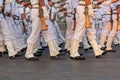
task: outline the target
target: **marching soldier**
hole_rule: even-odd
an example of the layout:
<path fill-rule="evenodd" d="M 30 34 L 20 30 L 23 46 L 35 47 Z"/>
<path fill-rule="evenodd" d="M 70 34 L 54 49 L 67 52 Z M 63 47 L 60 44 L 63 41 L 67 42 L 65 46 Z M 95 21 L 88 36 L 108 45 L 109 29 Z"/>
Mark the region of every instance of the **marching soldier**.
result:
<path fill-rule="evenodd" d="M 115 52 L 117 50 L 114 50 L 111 48 L 112 42 L 116 34 L 116 30 L 117 26 L 116 21 L 117 23 L 116 18 L 117 20 L 117 15 L 115 14 L 117 14 L 115 10 L 115 8 L 113 12 L 113 8 L 111 8 L 111 4 L 117 1 L 118 0 L 107 0 L 109 1 L 104 1 L 100 4 L 103 6 L 105 12 L 104 13 L 106 14 L 103 14 L 103 20 L 104 22 L 103 27 L 100 38 L 100 43 L 101 49 L 104 49 L 102 50 L 106 49 L 105 50 Z M 106 46 L 106 48 L 104 44 L 107 38 L 108 35 L 108 40 Z"/>
<path fill-rule="evenodd" d="M 86 34 L 88 38 L 90 43 L 93 48 L 95 55 L 96 58 L 100 58 L 101 56 L 105 54 L 105 52 L 101 50 L 100 49 L 96 41 L 95 31 L 95 27 L 92 25 L 93 28 L 90 28 L 91 26 L 89 22 L 91 20 L 88 20 L 90 16 L 91 17 L 93 17 L 94 13 L 93 14 L 93 9 L 91 3 L 91 2 L 92 1 L 88 0 L 83 1 L 85 0 L 80 0 L 79 2 L 79 6 L 77 7 L 76 14 L 76 20 L 77 22 L 75 30 L 71 43 L 70 54 L 71 52 L 70 57 L 71 59 L 76 60 L 83 60 L 86 58 L 82 56 L 80 56 L 80 53 L 79 55 L 78 50 L 79 42 L 82 41 L 83 36 L 85 33 L 86 30 Z M 87 15 L 89 16 L 88 18 Z M 89 12 L 86 12 L 87 11 Z"/>
<path fill-rule="evenodd" d="M 72 0 L 67 0 L 66 3 L 67 4 L 63 7 L 67 9 L 66 13 L 65 11 L 66 17 L 67 28 L 66 31 L 66 37 L 65 35 L 66 39 L 65 48 L 68 52 L 70 49 L 71 44 L 70 46 L 72 36 L 74 31 L 73 30 L 73 26 L 74 24 L 73 19 L 74 15 L 73 17 L 74 11 L 74 9 L 72 4 Z"/>
<path fill-rule="evenodd" d="M 48 16 L 52 15 L 54 14 L 49 14 L 47 9 L 44 3 L 44 0 L 41 1 L 41 0 L 40 1 L 40 5 L 39 6 L 39 2 L 38 0 L 34 1 L 36 0 L 32 0 L 30 1 L 32 6 L 31 12 L 32 26 L 32 31 L 27 41 L 28 45 L 27 50 L 25 56 L 27 60 L 39 60 L 39 58 L 38 58 L 33 55 L 34 45 L 37 41 L 40 33 L 41 31 L 44 38 L 48 45 L 50 52 L 50 56 L 52 59 L 56 59 L 59 55 L 59 51 L 57 46 L 56 45 L 56 40 L 55 29 L 53 23 L 54 25 L 53 21 L 55 20 L 51 20 L 49 19 L 53 19 Z M 46 27 L 44 26 L 48 26 L 48 30 L 44 29 L 43 32 L 41 29 L 44 27 L 42 26 Z M 51 8 L 53 4 L 52 4 L 50 0 L 48 3 Z"/>
<path fill-rule="evenodd" d="M 9 28 L 9 27 L 3 16 L 2 12 L 1 11 L 3 9 L 3 5 L 1 4 L 3 4 L 3 0 L 0 0 L 0 12 L 1 12 L 0 15 L 0 28 L 3 34 L 5 43 L 7 47 L 8 51 L 8 55 L 10 59 L 12 59 L 21 55 L 19 55 L 20 53 L 16 51 L 15 52 L 13 41 L 14 36 L 13 35 L 10 29 Z"/>

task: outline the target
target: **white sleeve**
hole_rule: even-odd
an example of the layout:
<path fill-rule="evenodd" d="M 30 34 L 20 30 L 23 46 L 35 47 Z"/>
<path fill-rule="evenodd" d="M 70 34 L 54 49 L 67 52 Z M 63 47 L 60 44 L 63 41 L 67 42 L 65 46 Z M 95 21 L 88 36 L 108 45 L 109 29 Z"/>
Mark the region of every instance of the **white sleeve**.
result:
<path fill-rule="evenodd" d="M 104 6 L 108 6 L 111 5 L 112 1 L 111 3 L 111 0 L 107 1 L 105 1 L 101 4 Z"/>
<path fill-rule="evenodd" d="M 5 3 L 5 4 L 9 4 L 15 1 L 16 0 L 6 0 Z"/>
<path fill-rule="evenodd" d="M 44 14 L 44 18 L 49 18 L 49 14 L 47 9 L 46 6 L 44 6 L 42 7 Z"/>
<path fill-rule="evenodd" d="M 24 14 L 24 7 L 22 6 L 20 6 L 19 9 L 20 14 Z"/>
<path fill-rule="evenodd" d="M 73 8 L 76 8 L 76 10 L 79 4 L 79 0 L 72 0 L 72 4 Z"/>
<path fill-rule="evenodd" d="M 89 16 L 94 16 L 94 13 L 92 5 L 88 5 L 89 11 Z"/>

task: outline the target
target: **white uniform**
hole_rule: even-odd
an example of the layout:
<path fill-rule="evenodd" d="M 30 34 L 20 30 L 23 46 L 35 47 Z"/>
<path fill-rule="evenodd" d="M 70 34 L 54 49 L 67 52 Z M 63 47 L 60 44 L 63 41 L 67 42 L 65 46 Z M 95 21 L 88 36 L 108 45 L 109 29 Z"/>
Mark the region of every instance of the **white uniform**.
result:
<path fill-rule="evenodd" d="M 11 3 L 12 13 L 13 18 L 14 22 L 15 26 L 14 24 L 15 28 L 15 32 L 16 32 L 18 38 L 17 39 L 17 43 L 19 44 L 17 44 L 21 49 L 26 47 L 26 45 L 24 41 L 24 39 L 23 35 L 24 37 L 23 28 L 21 17 L 21 14 L 24 13 L 23 9 L 24 7 L 23 6 L 19 4 L 15 1 L 16 2 L 13 2 Z"/>
<path fill-rule="evenodd" d="M 57 56 L 59 53 L 60 48 L 58 46 L 56 42 L 57 37 L 56 32 L 56 31 L 55 27 L 54 22 L 49 19 L 49 15 L 50 15 L 51 15 L 51 19 L 53 19 L 54 14 L 55 15 L 54 11 L 55 13 L 55 9 L 56 8 L 52 7 L 49 9 L 49 13 L 47 11 L 46 14 L 44 14 L 45 21 L 48 26 L 48 30 L 47 31 L 43 31 L 42 33 L 45 40 L 48 44 L 48 45 L 50 52 L 50 56 Z M 45 8 L 44 10 L 45 7 L 43 7 L 44 12 L 45 12 Z M 47 13 L 48 13 L 48 14 L 47 15 Z M 50 13 L 51 13 L 51 14 L 50 14 Z"/>
<path fill-rule="evenodd" d="M 70 44 L 72 36 L 74 31 L 73 30 L 73 23 L 74 25 L 73 20 L 74 15 L 70 13 L 74 12 L 74 9 L 72 4 L 72 0 L 67 0 L 67 4 L 64 6 L 67 10 L 67 14 L 66 19 L 67 24 L 66 35 L 65 34 L 66 40 L 65 49 L 70 50 Z"/>
<path fill-rule="evenodd" d="M 0 13 L 0 28 L 3 34 L 5 43 L 7 47 L 8 51 L 8 55 L 10 56 L 14 56 L 18 53 L 14 50 L 13 40 L 12 42 L 13 38 L 13 35 L 9 29 L 9 27 L 7 23 L 4 18 L 2 13 Z M 0 0 L 0 6 L 2 6 L 2 4 L 3 0 Z"/>
<path fill-rule="evenodd" d="M 11 31 L 13 37 L 12 40 L 13 38 L 13 42 L 15 50 L 15 51 L 19 52 L 22 48 L 21 48 L 17 45 L 19 44 L 17 40 L 19 38 L 17 33 L 16 32 L 16 27 L 12 18 L 12 16 L 10 16 L 11 8 L 11 4 L 7 4 L 5 7 L 5 12 L 4 10 L 5 15 L 5 19 L 6 21 L 9 25 L 8 24 L 9 28 L 10 32 Z"/>
<path fill-rule="evenodd" d="M 25 56 L 27 58 L 29 58 L 34 57 L 33 53 L 34 49 L 34 45 L 37 41 L 41 30 L 41 25 L 39 15 L 38 11 L 39 13 L 39 9 L 37 8 L 32 8 L 31 11 L 32 27 L 32 31 L 27 41 L 28 46 L 27 44 L 27 50 Z M 38 3 L 37 5 L 38 1 L 39 0 L 32 0 L 30 1 L 33 7 L 39 7 Z"/>
<path fill-rule="evenodd" d="M 106 46 L 107 47 L 106 50 L 112 50 L 111 46 L 112 44 L 112 42 L 116 34 L 117 24 L 117 19 L 116 21 L 117 17 L 117 13 L 115 9 L 116 9 L 116 4 L 115 6 L 116 3 L 111 4 L 110 1 L 106 1 L 104 2 L 103 2 L 102 6 L 103 4 L 104 8 L 103 6 L 105 13 L 103 16 L 104 24 L 103 23 L 103 28 L 101 33 L 100 44 L 101 47 L 105 47 L 105 45 L 104 44 L 107 38 L 108 35 L 108 40 Z M 113 22 L 113 23 L 112 25 L 110 21 L 111 19 L 112 18 Z M 111 8 L 112 10 L 113 14 L 112 12 L 112 17 L 111 16 Z"/>
<path fill-rule="evenodd" d="M 95 30 L 95 26 L 92 25 L 92 28 L 87 28 L 86 30 L 85 25 L 85 13 L 84 15 L 85 10 L 85 6 L 83 6 L 85 3 L 84 1 L 79 1 L 79 5 L 80 4 L 77 8 L 76 18 L 77 22 L 76 28 L 71 42 L 71 48 L 70 49 L 71 55 L 69 56 L 74 57 L 80 56 L 78 52 L 78 50 L 79 42 L 83 40 L 82 39 L 86 31 L 86 34 L 94 50 L 95 54 L 95 56 L 101 55 L 103 52 L 103 50 L 102 52 L 98 46 L 97 42 L 96 41 Z M 93 17 L 91 16 L 93 16 L 93 12 L 92 7 L 91 5 L 88 5 L 89 11 L 89 16 Z M 81 5 L 82 3 L 83 5 Z"/>

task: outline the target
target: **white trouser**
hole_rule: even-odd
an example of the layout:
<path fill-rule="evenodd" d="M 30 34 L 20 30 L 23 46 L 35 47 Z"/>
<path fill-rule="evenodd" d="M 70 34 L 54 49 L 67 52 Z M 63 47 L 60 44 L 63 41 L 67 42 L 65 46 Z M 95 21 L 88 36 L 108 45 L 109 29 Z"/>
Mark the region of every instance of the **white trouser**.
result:
<path fill-rule="evenodd" d="M 96 38 L 95 34 L 96 34 L 95 26 L 92 25 L 92 28 L 87 28 L 86 30 L 85 25 L 85 14 L 84 16 L 85 7 L 83 6 L 79 6 L 77 9 L 76 19 L 77 23 L 76 28 L 74 32 L 74 33 L 71 43 L 71 48 L 70 49 L 71 55 L 69 56 L 74 57 L 79 56 L 78 49 L 79 42 L 82 41 L 83 37 L 86 31 L 86 34 L 90 42 L 92 41 L 91 45 L 93 48 L 96 56 L 97 55 L 98 55 L 97 51 L 101 49 L 98 47 L 97 41 L 96 43 Z M 102 54 L 102 52 L 101 50 L 99 54 Z M 95 46 L 98 48 L 97 50 L 95 47 Z"/>
<path fill-rule="evenodd" d="M 32 26 L 32 31 L 27 41 L 27 45 L 28 44 L 26 53 L 25 57 L 28 58 L 33 57 L 33 52 L 34 46 L 33 48 L 34 45 L 37 41 L 41 30 L 41 26 L 40 22 L 39 13 L 38 14 L 39 9 L 32 9 L 31 12 Z"/>
<path fill-rule="evenodd" d="M 6 40 L 5 43 L 7 47 L 8 51 L 8 55 L 11 56 L 15 56 L 17 53 L 14 49 L 13 41 L 11 40 Z"/>
<path fill-rule="evenodd" d="M 77 8 L 76 19 L 76 26 L 71 42 L 70 54 L 71 52 L 70 56 L 73 57 L 75 57 L 80 56 L 78 52 L 79 42 L 81 42 L 83 37 L 85 33 L 85 17 L 84 13 L 85 9 L 84 11 L 85 7 L 84 6 L 80 6 Z"/>
<path fill-rule="evenodd" d="M 74 32 L 73 29 L 73 18 L 71 17 L 66 17 L 67 26 L 65 38 L 66 38 L 65 49 L 66 49 L 70 50 L 71 42 L 72 37 Z"/>
<path fill-rule="evenodd" d="M 56 46 L 56 41 L 54 40 L 46 42 L 48 43 L 49 51 L 50 49 L 50 56 L 57 56 L 59 53 L 59 51 L 57 47 Z"/>
<path fill-rule="evenodd" d="M 107 47 L 106 50 L 111 50 L 113 48 L 111 46 L 115 36 L 116 36 L 117 30 L 117 15 L 115 14 L 112 15 L 113 19 L 113 25 L 110 32 L 108 36 L 108 40 L 106 46 Z"/>
<path fill-rule="evenodd" d="M 14 39 L 13 33 L 12 35 L 10 28 L 9 30 L 9 27 L 2 14 L 0 14 L 0 20 L 1 18 L 0 24 L 0 28 L 3 34 L 4 38 L 4 40 L 10 40 Z"/>
<path fill-rule="evenodd" d="M 5 45 L 4 44 L 4 40 L 3 35 L 1 29 L 0 31 L 0 52 L 1 52 L 5 51 L 4 47 Z"/>
<path fill-rule="evenodd" d="M 84 49 L 87 49 L 91 47 L 88 42 L 88 40 L 86 36 L 87 35 L 84 35 L 83 39 L 82 43 L 83 41 Z"/>

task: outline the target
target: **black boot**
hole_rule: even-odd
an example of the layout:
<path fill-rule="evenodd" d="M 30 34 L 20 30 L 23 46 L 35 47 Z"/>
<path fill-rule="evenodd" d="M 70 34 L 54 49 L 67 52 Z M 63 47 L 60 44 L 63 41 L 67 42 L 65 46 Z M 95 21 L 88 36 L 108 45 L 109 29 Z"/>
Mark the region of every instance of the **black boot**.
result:
<path fill-rule="evenodd" d="M 0 57 L 2 57 L 2 52 L 0 52 Z"/>

